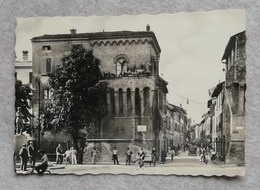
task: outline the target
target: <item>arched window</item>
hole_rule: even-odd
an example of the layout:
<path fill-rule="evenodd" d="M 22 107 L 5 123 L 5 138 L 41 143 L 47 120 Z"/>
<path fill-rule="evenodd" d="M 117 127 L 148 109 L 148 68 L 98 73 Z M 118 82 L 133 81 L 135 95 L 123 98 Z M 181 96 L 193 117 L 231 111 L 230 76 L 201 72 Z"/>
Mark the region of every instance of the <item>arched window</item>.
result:
<path fill-rule="evenodd" d="M 143 90 L 144 106 L 143 104 L 144 108 L 144 115 L 148 115 L 149 114 L 150 100 L 150 88 L 149 87 L 145 87 Z"/>
<path fill-rule="evenodd" d="M 119 55 L 115 58 L 116 72 L 116 76 L 123 76 L 125 72 L 126 74 L 127 72 L 127 66 L 128 62 L 129 62 L 127 57 L 124 55 Z"/>
<path fill-rule="evenodd" d="M 118 92 L 118 99 L 119 103 L 118 101 L 119 105 L 119 114 L 122 115 L 123 113 L 123 92 L 121 88 L 120 88 Z"/>
<path fill-rule="evenodd" d="M 131 115 L 132 111 L 132 107 L 131 94 L 131 90 L 129 87 L 127 90 L 127 115 Z"/>
<path fill-rule="evenodd" d="M 136 88 L 135 91 L 135 114 L 140 116 L 141 114 L 141 99 L 139 89 L 140 88 Z"/>
<path fill-rule="evenodd" d="M 114 89 L 111 89 L 110 92 L 110 102 L 111 114 L 115 115 L 115 102 Z"/>

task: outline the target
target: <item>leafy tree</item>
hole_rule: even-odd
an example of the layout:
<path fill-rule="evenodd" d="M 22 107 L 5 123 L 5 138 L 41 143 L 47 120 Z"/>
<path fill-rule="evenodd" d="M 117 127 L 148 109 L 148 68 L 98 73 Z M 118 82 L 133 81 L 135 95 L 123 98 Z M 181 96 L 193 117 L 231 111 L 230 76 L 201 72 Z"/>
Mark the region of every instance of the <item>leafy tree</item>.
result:
<path fill-rule="evenodd" d="M 15 85 L 15 110 L 16 112 L 19 106 L 21 109 L 21 111 L 24 117 L 24 122 L 28 122 L 32 117 L 33 115 L 28 111 L 30 110 L 29 101 L 33 100 L 32 99 L 32 90 L 29 85 L 30 84 L 22 84 L 22 81 L 18 80 L 16 80 Z M 31 129 L 32 128 L 28 127 L 29 125 L 25 128 L 28 134 L 29 133 L 30 135 Z"/>
<path fill-rule="evenodd" d="M 80 131 L 91 123 L 96 123 L 95 128 L 100 127 L 100 120 L 106 113 L 107 108 L 106 105 L 106 97 L 107 83 L 99 81 L 103 78 L 99 68 L 100 62 L 97 58 L 94 57 L 92 50 L 87 50 L 82 46 L 73 46 L 70 53 L 61 59 L 61 63 L 56 66 L 53 72 L 49 73 L 49 87 L 53 90 L 52 99 L 53 99 L 46 109 L 45 119 L 47 120 L 47 126 L 54 128 L 57 130 L 61 130 L 71 135 L 76 149 L 78 149 L 78 140 L 81 138 Z"/>

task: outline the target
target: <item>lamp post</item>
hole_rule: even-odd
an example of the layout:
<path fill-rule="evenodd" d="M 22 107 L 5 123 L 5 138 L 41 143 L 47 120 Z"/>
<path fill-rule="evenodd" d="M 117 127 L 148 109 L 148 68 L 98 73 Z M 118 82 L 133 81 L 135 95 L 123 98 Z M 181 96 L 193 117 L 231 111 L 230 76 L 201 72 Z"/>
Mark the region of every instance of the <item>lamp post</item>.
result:
<path fill-rule="evenodd" d="M 38 75 L 36 78 L 35 76 L 35 82 L 38 88 L 38 136 L 37 134 L 38 138 L 38 148 L 40 151 L 40 143 L 41 127 L 41 123 L 40 114 L 41 104 L 40 106 L 41 98 L 41 88 L 40 90 L 41 84 L 41 79 Z"/>

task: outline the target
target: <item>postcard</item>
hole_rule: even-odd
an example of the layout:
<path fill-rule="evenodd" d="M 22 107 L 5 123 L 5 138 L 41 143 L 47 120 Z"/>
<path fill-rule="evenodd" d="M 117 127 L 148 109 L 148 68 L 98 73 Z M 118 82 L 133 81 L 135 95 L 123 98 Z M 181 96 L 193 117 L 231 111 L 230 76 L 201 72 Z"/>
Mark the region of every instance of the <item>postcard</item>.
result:
<path fill-rule="evenodd" d="M 88 17 L 50 17 L 18 18 L 16 32 L 15 92 L 14 145 L 14 167 L 17 174 L 35 174 L 39 175 L 66 174 L 131 174 L 168 175 L 245 176 L 245 111 L 246 71 L 246 53 L 245 10 L 218 11 L 151 15 L 94 16 Z"/>

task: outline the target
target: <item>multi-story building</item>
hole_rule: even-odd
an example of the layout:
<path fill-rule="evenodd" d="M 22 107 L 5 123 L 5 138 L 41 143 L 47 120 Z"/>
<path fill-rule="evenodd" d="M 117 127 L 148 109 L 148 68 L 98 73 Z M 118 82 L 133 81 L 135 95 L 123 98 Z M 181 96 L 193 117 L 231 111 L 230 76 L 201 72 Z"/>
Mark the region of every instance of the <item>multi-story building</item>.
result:
<path fill-rule="evenodd" d="M 21 80 L 23 84 L 31 84 L 32 82 L 32 62 L 29 58 L 28 56 L 28 52 L 29 51 L 25 50 L 21 52 L 23 53 L 23 55 L 22 60 L 16 60 L 15 65 L 15 77 L 17 80 Z"/>
<path fill-rule="evenodd" d="M 187 130 L 188 126 L 188 122 L 186 110 L 185 110 L 181 107 L 174 105 L 168 103 L 167 106 L 168 110 L 167 117 L 169 121 L 168 130 L 166 134 L 167 134 L 167 138 L 170 143 L 168 143 L 168 147 L 173 146 L 177 147 L 178 146 L 184 146 L 182 145 L 186 144 Z"/>
<path fill-rule="evenodd" d="M 38 100 L 45 96 L 47 100 L 50 92 L 47 82 L 48 78 L 47 74 L 59 64 L 61 59 L 65 54 L 69 53 L 72 46 L 81 45 L 88 49 L 92 49 L 95 56 L 101 61 L 100 70 L 104 74 L 105 80 L 109 85 L 110 89 L 107 94 L 108 115 L 102 119 L 98 137 L 94 139 L 87 139 L 88 142 L 98 144 L 101 148 L 103 152 L 111 152 L 113 145 L 117 147 L 122 156 L 128 146 L 134 148 L 142 147 L 147 150 L 151 150 L 153 146 L 157 148 L 157 153 L 161 152 L 164 135 L 162 131 L 165 121 L 167 85 L 168 83 L 159 76 L 159 60 L 161 49 L 154 33 L 150 31 L 150 27 L 147 25 L 147 31 L 135 32 L 128 31 L 108 32 L 86 33 L 76 33 L 76 29 L 72 29 L 70 34 L 59 34 L 38 36 L 32 39 L 33 59 L 33 69 L 34 77 L 40 78 L 40 96 L 36 94 L 33 108 L 33 112 L 36 117 L 35 125 L 37 125 L 39 113 L 39 107 Z M 50 140 L 50 135 L 44 135 L 41 140 L 42 147 L 48 152 L 54 151 L 53 147 L 59 142 L 63 142 L 70 137 L 58 136 Z"/>
<path fill-rule="evenodd" d="M 223 133 L 226 134 L 225 143 L 225 149 L 226 153 L 225 160 L 226 164 L 239 164 L 243 165 L 245 162 L 245 102 L 246 80 L 246 64 L 245 66 L 246 56 L 245 47 L 246 39 L 245 30 L 243 32 L 233 35 L 230 39 L 227 45 L 222 58 L 222 63 L 226 64 L 225 75 L 225 93 L 223 105 Z"/>
<path fill-rule="evenodd" d="M 221 82 L 216 86 L 212 92 L 211 97 L 212 99 L 208 101 L 208 105 L 210 112 L 210 116 L 212 120 L 212 145 L 216 152 L 224 158 L 225 156 L 225 140 L 226 134 L 224 133 L 223 126 L 223 110 L 224 90 L 224 82 Z"/>

